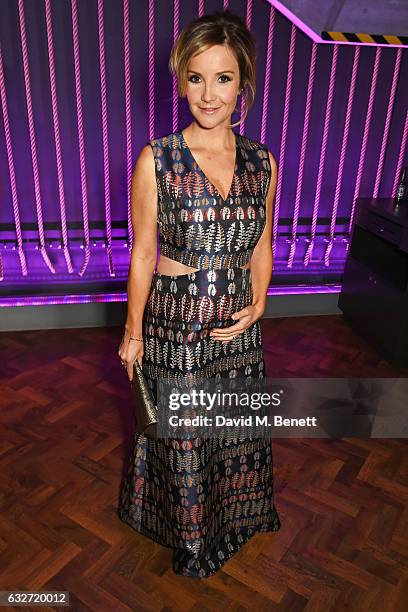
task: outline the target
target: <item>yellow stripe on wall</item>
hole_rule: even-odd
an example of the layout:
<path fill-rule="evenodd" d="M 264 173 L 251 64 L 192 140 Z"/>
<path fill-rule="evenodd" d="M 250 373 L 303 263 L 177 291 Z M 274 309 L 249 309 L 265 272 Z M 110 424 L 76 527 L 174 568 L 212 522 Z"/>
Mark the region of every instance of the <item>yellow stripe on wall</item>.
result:
<path fill-rule="evenodd" d="M 384 44 L 401 45 L 407 47 L 407 43 L 397 36 L 393 35 L 384 35 L 380 34 L 372 35 L 365 33 L 347 33 L 331 31 L 325 31 L 320 35 L 324 35 L 330 38 L 331 40 L 341 42 L 359 42 L 376 45 L 380 44 Z M 373 36 L 380 36 L 384 39 L 381 43 L 373 38 Z M 352 37 L 356 37 L 358 39 L 357 41 Z"/>
<path fill-rule="evenodd" d="M 402 43 L 399 37 L 391 35 L 383 35 L 384 39 L 391 44 L 402 44 Z"/>
<path fill-rule="evenodd" d="M 334 39 L 332 40 L 346 41 L 348 40 L 346 36 L 341 32 L 333 32 L 329 31 L 328 34 Z"/>
<path fill-rule="evenodd" d="M 376 43 L 376 42 L 371 36 L 371 35 L 364 33 L 356 33 L 356 35 L 362 43 L 363 42 L 372 43 Z"/>

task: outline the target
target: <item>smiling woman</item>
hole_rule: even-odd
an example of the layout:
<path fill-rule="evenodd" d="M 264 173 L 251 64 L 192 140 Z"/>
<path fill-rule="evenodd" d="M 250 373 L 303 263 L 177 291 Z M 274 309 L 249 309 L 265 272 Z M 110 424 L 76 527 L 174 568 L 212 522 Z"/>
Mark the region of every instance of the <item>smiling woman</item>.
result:
<path fill-rule="evenodd" d="M 228 11 L 204 16 L 188 25 L 176 42 L 169 65 L 177 75 L 180 95 L 186 96 L 194 121 L 186 128 L 149 141 L 137 161 L 132 184 L 132 217 L 134 225 L 134 242 L 128 286 L 128 318 L 119 353 L 131 376 L 133 362 L 138 359 L 157 403 L 159 379 L 176 384 L 187 381 L 199 389 L 204 381 L 228 379 L 259 380 L 266 377 L 260 325 L 272 270 L 271 227 L 277 172 L 275 160 L 264 144 L 232 131 L 231 118 L 241 89 L 251 92 L 245 107 L 247 113 L 255 88 L 255 41 L 242 20 Z M 271 439 L 251 439 L 227 435 L 221 438 L 155 439 L 136 433 L 133 456 L 121 492 L 119 517 L 134 529 L 173 550 L 173 571 L 184 576 L 206 578 L 212 575 L 257 532 L 277 531 L 281 526 L 274 503 Z M 157 270 L 153 272 L 156 250 L 156 223 L 159 227 L 160 257 Z M 131 341 L 143 335 L 143 343 Z"/>

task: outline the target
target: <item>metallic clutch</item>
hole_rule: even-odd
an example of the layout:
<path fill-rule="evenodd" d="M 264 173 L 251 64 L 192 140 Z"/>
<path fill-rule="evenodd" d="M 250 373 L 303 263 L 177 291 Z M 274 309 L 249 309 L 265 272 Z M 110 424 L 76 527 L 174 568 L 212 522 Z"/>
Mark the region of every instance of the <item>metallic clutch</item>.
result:
<path fill-rule="evenodd" d="M 157 438 L 157 433 L 158 411 L 151 391 L 149 387 L 137 358 L 134 363 L 133 372 L 133 378 L 131 382 L 131 390 L 136 432 L 142 433 L 151 438 Z"/>

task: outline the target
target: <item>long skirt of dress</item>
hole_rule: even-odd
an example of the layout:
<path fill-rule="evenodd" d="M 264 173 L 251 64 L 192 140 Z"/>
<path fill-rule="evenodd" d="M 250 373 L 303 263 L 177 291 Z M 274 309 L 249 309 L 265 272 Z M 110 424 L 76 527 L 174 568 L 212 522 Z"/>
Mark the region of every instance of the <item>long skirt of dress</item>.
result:
<path fill-rule="evenodd" d="M 163 545 L 173 548 L 173 569 L 176 574 L 193 577 L 206 578 L 212 575 L 257 532 L 277 531 L 280 527 L 280 520 L 273 501 L 273 471 L 271 441 L 267 438 L 250 439 L 232 438 L 152 439 L 143 434 L 135 434 L 133 451 L 126 476 L 121 489 L 118 516 L 135 530 Z M 159 377 L 173 382 L 186 374 L 215 379 L 236 377 L 261 379 L 266 376 L 260 326 L 258 321 L 231 341 L 223 343 L 208 336 L 212 328 L 232 325 L 231 314 L 252 303 L 251 269 L 230 268 L 217 270 L 201 270 L 177 276 L 154 273 L 143 319 L 144 345 L 143 370 L 156 399 L 156 382 Z"/>

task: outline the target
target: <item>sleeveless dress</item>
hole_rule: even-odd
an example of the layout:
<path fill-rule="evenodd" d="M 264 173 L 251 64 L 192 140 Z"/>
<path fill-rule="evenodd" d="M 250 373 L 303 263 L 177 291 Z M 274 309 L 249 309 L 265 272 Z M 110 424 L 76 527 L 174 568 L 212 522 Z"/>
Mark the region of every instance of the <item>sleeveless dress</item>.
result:
<path fill-rule="evenodd" d="M 158 378 L 174 381 L 187 374 L 191 377 L 220 379 L 235 377 L 262 379 L 266 374 L 259 320 L 229 342 L 224 343 L 208 336 L 212 328 L 233 325 L 231 314 L 252 303 L 251 271 L 241 267 L 248 263 L 265 226 L 265 202 L 271 178 L 268 150 L 265 145 L 236 133 L 236 164 L 230 191 L 225 201 L 197 164 L 180 131 L 150 141 L 155 162 L 158 202 L 159 245 L 161 254 L 199 270 L 180 275 L 170 275 L 154 272 L 143 318 L 144 352 L 141 366 L 156 399 L 156 382 Z M 142 434 L 135 434 L 133 452 L 121 490 L 118 517 L 135 530 L 163 545 L 173 548 L 172 566 L 175 574 L 203 578 L 211 576 L 257 532 L 278 531 L 280 520 L 274 505 L 271 439 L 244 440 L 240 439 L 219 440 L 215 438 L 175 439 L 152 439 Z"/>

